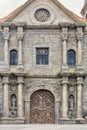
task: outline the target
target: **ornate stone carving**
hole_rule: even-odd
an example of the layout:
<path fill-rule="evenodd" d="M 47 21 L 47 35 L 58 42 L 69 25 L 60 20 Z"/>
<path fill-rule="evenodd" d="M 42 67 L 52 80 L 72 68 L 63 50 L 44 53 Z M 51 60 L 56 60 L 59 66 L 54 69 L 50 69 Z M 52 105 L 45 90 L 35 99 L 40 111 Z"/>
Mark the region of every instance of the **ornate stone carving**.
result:
<path fill-rule="evenodd" d="M 10 35 L 9 32 L 9 28 L 8 27 L 4 28 L 4 30 L 3 35 L 5 40 L 8 40 Z"/>
<path fill-rule="evenodd" d="M 77 38 L 78 40 L 82 40 L 83 34 L 83 32 L 77 32 Z"/>
<path fill-rule="evenodd" d="M 68 36 L 68 33 L 66 32 L 62 32 L 62 38 L 63 40 L 67 40 Z"/>
<path fill-rule="evenodd" d="M 23 28 L 22 27 L 18 27 L 18 29 L 17 36 L 18 40 L 22 40 L 24 35 Z"/>
<path fill-rule="evenodd" d="M 4 84 L 6 84 L 4 83 L 9 84 L 9 76 L 4 76 L 3 79 L 2 83 Z"/>
<path fill-rule="evenodd" d="M 41 22 L 45 22 L 48 21 L 49 17 L 50 19 L 50 13 L 47 9 L 41 8 L 42 9 L 38 9 L 35 13 L 34 15 L 37 21 Z"/>
<path fill-rule="evenodd" d="M 24 83 L 23 78 L 23 76 L 19 76 L 18 79 L 18 83 L 22 83 L 23 84 Z"/>
<path fill-rule="evenodd" d="M 62 33 L 61 34 L 62 40 L 67 40 L 68 39 L 68 35 L 67 28 L 65 27 L 62 28 Z"/>
<path fill-rule="evenodd" d="M 17 89 L 17 77 L 15 75 L 11 75 L 10 78 L 10 82 L 9 80 L 10 84 L 10 90 L 12 91 L 16 91 Z"/>

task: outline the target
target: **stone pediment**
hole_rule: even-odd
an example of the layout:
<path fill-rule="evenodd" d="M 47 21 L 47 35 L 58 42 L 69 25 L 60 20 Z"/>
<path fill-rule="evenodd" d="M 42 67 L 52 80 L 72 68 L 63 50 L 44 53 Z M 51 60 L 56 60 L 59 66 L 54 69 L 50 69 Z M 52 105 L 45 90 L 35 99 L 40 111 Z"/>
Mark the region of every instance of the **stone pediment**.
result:
<path fill-rule="evenodd" d="M 79 18 L 81 17 L 78 17 L 69 10 L 64 7 L 61 3 L 56 0 L 28 0 L 24 5 L 19 8 L 14 12 L 13 11 L 12 16 L 11 16 L 5 21 L 16 22 L 25 22 L 30 25 L 38 25 L 38 24 L 40 25 L 45 24 L 50 25 L 48 24 L 56 25 L 61 22 L 68 22 L 72 23 L 76 22 L 80 22 L 83 20 Z"/>

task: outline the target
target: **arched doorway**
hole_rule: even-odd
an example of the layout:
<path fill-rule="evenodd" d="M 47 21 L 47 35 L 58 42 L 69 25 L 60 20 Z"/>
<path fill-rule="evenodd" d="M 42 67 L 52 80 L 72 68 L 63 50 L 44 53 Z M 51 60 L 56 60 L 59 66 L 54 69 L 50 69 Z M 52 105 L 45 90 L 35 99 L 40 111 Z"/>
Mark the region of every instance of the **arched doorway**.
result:
<path fill-rule="evenodd" d="M 30 108 L 30 123 L 42 123 L 40 124 L 49 123 L 55 123 L 55 102 L 54 97 L 52 93 L 46 90 L 39 90 L 35 92 L 31 95 L 30 101 L 31 99 Z"/>

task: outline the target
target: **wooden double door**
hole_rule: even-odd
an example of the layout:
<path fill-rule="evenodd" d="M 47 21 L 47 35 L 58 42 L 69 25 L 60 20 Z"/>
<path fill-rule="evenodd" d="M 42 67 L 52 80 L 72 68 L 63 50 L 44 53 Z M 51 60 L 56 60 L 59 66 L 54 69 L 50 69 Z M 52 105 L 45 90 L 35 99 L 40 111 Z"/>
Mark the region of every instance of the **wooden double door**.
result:
<path fill-rule="evenodd" d="M 30 122 L 33 123 L 38 123 L 42 124 L 47 123 L 55 123 L 55 102 L 54 97 L 52 93 L 46 90 L 39 90 L 35 92 L 34 92 L 31 97 L 30 110 Z"/>

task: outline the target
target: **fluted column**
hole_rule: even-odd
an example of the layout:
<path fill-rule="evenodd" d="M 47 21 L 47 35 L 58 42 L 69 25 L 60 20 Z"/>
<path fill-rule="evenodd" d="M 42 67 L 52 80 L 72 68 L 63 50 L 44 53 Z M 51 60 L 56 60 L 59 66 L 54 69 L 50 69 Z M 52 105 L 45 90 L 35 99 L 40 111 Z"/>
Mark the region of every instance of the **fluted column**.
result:
<path fill-rule="evenodd" d="M 23 61 L 22 57 L 23 59 L 22 50 L 22 42 L 24 34 L 23 31 L 23 27 L 18 27 L 17 30 L 18 45 L 19 46 L 18 49 L 18 65 L 22 66 L 23 65 Z"/>
<path fill-rule="evenodd" d="M 62 88 L 63 89 L 62 92 L 62 118 L 68 118 L 68 77 L 63 77 Z"/>
<path fill-rule="evenodd" d="M 63 58 L 62 63 L 62 69 L 65 69 L 63 70 L 67 69 L 67 44 L 68 32 L 68 28 L 66 27 L 62 27 L 62 40 L 63 48 L 62 53 L 63 51 L 63 55 L 62 60 Z"/>
<path fill-rule="evenodd" d="M 77 58 L 78 60 L 77 59 L 78 65 L 82 65 L 82 40 L 83 36 L 82 27 L 77 27 L 77 35 L 78 47 L 78 54 Z"/>
<path fill-rule="evenodd" d="M 83 93 L 83 77 L 77 77 L 77 117 L 78 119 L 82 118 L 82 107 Z"/>
<path fill-rule="evenodd" d="M 23 103 L 23 85 L 24 81 L 23 83 L 23 77 L 22 76 L 18 76 L 18 117 L 24 117 Z"/>
<path fill-rule="evenodd" d="M 10 36 L 9 32 L 9 28 L 8 27 L 4 27 L 4 31 L 3 34 L 5 42 L 4 43 L 4 62 L 7 67 L 9 66 L 9 52 L 8 47 L 9 49 L 8 44 L 9 36 Z"/>
<path fill-rule="evenodd" d="M 9 115 L 9 77 L 8 76 L 4 76 L 3 79 L 3 94 L 4 92 L 3 99 L 3 113 L 4 117 L 8 117 Z"/>

